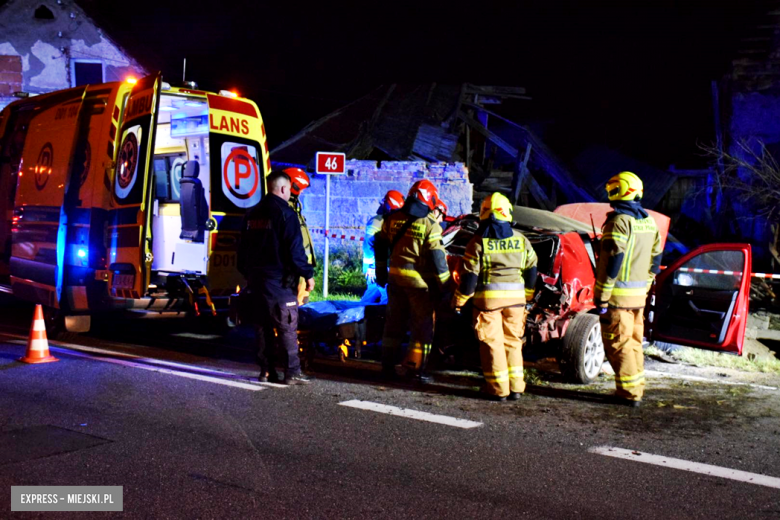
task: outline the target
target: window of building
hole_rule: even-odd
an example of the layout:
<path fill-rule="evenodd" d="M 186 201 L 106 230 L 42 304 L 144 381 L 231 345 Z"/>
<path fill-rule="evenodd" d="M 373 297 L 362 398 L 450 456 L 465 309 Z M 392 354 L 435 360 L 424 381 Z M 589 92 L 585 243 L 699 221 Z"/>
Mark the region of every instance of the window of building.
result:
<path fill-rule="evenodd" d="M 47 6 L 41 5 L 35 10 L 34 15 L 35 19 L 48 20 L 52 20 L 55 18 L 53 13 Z"/>
<path fill-rule="evenodd" d="M 72 86 L 78 86 L 92 84 L 104 83 L 103 68 L 103 63 L 98 60 L 71 60 L 71 78 Z"/>

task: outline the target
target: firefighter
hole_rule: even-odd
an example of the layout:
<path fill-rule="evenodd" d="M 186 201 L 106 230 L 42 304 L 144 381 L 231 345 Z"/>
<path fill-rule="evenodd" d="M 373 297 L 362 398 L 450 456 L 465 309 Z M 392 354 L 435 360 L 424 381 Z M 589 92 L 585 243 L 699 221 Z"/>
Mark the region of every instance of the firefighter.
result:
<path fill-rule="evenodd" d="M 643 182 L 633 173 L 625 171 L 611 177 L 605 186 L 610 203 L 614 211 L 609 213 L 602 230 L 601 246 L 598 260 L 594 299 L 599 308 L 602 337 L 606 354 L 615 374 L 616 388 L 615 400 L 619 403 L 635 407 L 640 405 L 645 385 L 644 358 L 642 347 L 643 335 L 644 310 L 647 294 L 655 276 L 659 272 L 662 252 L 660 235 L 654 219 L 642 208 Z"/>
<path fill-rule="evenodd" d="M 395 361 L 407 328 L 407 322 L 411 321 L 411 339 L 403 364 L 407 369 L 406 374 L 422 384 L 431 381 L 425 373 L 426 360 L 431 348 L 434 334 L 434 309 L 444 287 L 449 281 L 450 277 L 444 249 L 441 242 L 441 228 L 431 214 L 438 199 L 438 191 L 429 180 L 422 180 L 415 183 L 410 190 L 402 209 L 387 216 L 376 238 L 376 275 L 379 286 L 388 283 L 388 305 L 382 345 L 382 369 L 385 376 L 391 378 L 395 377 Z"/>
<path fill-rule="evenodd" d="M 442 199 L 438 199 L 433 211 L 433 217 L 440 225 L 444 230 L 444 222 L 443 224 L 444 219 L 447 215 L 448 208 L 446 204 Z"/>
<path fill-rule="evenodd" d="M 307 384 L 311 380 L 302 373 L 298 356 L 297 331 L 298 315 L 297 290 L 299 277 L 305 278 L 309 293 L 314 287 L 314 269 L 307 261 L 302 243 L 301 229 L 295 213 L 288 205 L 291 184 L 288 174 L 274 170 L 267 178 L 268 193 L 247 215 L 244 222 L 238 253 L 238 269 L 246 277 L 257 304 L 256 311 L 260 322 L 257 338 L 257 361 L 261 368 L 260 381 L 278 381 L 275 365 L 277 353 L 276 345 L 284 353 L 285 385 Z"/>
<path fill-rule="evenodd" d="M 525 322 L 525 302 L 533 296 L 537 273 L 537 257 L 528 239 L 519 231 L 512 228 L 512 206 L 508 198 L 499 193 L 494 193 L 483 200 L 480 210 L 480 225 L 475 235 L 468 244 L 463 259 L 460 284 L 454 295 L 452 304 L 457 313 L 473 297 L 473 314 L 474 328 L 480 344 L 480 354 L 485 382 L 484 391 L 489 399 L 498 401 L 517 400 L 525 390 L 522 351 Z"/>
<path fill-rule="evenodd" d="M 363 245 L 363 273 L 369 286 L 376 283 L 376 264 L 374 247 L 375 245 L 375 235 L 381 231 L 383 220 L 390 213 L 402 208 L 404 203 L 404 198 L 401 192 L 395 190 L 391 190 L 386 193 L 382 203 L 377 210 L 376 215 L 372 216 L 367 223 Z"/>
<path fill-rule="evenodd" d="M 304 248 L 308 262 L 312 267 L 316 267 L 316 262 L 311 235 L 305 218 L 302 213 L 302 205 L 299 197 L 303 191 L 310 186 L 310 179 L 304 170 L 297 168 L 288 168 L 283 170 L 290 178 L 291 183 L 290 190 L 290 197 L 288 204 L 295 210 L 300 224 Z M 306 280 L 301 276 L 298 285 L 298 306 L 308 303 L 310 291 L 306 291 Z"/>

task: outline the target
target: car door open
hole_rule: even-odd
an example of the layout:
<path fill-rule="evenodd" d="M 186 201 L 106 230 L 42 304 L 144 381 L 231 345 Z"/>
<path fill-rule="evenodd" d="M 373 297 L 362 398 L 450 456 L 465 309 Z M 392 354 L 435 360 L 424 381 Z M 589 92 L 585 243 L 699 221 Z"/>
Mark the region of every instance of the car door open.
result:
<path fill-rule="evenodd" d="M 650 315 L 652 339 L 678 344 L 741 354 L 747 318 L 751 267 L 751 249 L 749 244 L 713 244 L 701 247 L 681 258 L 658 276 L 655 291 L 655 302 Z"/>

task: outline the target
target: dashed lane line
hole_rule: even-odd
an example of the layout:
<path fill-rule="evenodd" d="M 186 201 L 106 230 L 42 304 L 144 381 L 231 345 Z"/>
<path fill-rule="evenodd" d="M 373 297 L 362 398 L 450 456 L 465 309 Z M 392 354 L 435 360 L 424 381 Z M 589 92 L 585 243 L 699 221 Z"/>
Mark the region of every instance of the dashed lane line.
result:
<path fill-rule="evenodd" d="M 367 401 L 355 400 L 351 400 L 339 403 L 340 405 L 358 409 L 370 411 L 419 420 L 442 424 L 455 427 L 467 429 L 481 427 L 483 423 L 441 415 L 408 409 L 404 409 L 396 407 Z"/>
<path fill-rule="evenodd" d="M 591 453 L 665 467 L 748 483 L 763 486 L 780 489 L 780 478 L 753 473 L 706 464 L 630 450 L 606 446 L 594 447 L 587 450 Z"/>

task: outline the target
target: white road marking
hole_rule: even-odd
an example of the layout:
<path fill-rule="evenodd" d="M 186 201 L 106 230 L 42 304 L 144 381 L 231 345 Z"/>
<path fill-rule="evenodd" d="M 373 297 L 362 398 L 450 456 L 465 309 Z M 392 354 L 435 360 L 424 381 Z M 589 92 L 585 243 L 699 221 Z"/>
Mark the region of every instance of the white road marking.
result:
<path fill-rule="evenodd" d="M 173 370 L 120 359 L 92 355 L 65 348 L 55 347 L 50 347 L 50 349 L 67 355 L 85 358 L 97 361 L 120 365 L 135 368 L 197 380 L 204 381 L 237 388 L 254 391 L 259 391 L 266 389 L 259 384 L 253 384 L 246 382 L 237 381 L 198 374 Z"/>
<path fill-rule="evenodd" d="M 442 415 L 438 415 L 409 409 L 404 409 L 400 408 L 367 401 L 355 400 L 338 403 L 340 405 L 365 410 L 419 420 L 442 424 L 467 429 L 481 426 L 484 423 L 466 420 Z"/>
<path fill-rule="evenodd" d="M 587 450 L 591 453 L 656 465 L 691 472 L 749 483 L 773 488 L 780 489 L 780 478 L 763 475 L 706 464 L 689 461 L 607 446 L 593 447 Z"/>
<path fill-rule="evenodd" d="M 49 349 L 63 351 L 67 354 L 77 355 L 73 351 L 82 352 L 86 354 L 92 353 L 109 355 L 115 358 L 123 358 L 135 361 L 134 365 L 140 364 L 167 367 L 179 368 L 190 371 L 217 376 L 226 377 L 247 381 L 245 384 L 266 386 L 276 388 L 289 388 L 286 385 L 268 382 L 264 383 L 253 381 L 239 375 L 233 373 L 158 359 L 139 356 L 122 352 L 50 340 L 49 342 L 53 345 Z M 7 333 L 2 333 L 3 336 L 19 338 L 21 340 L 12 340 L 8 343 L 26 345 L 26 341 L 22 340 L 23 336 Z M 105 358 L 98 356 L 85 355 L 76 357 L 84 357 L 97 360 L 104 360 Z M 161 369 L 158 372 L 179 374 L 179 372 L 174 370 L 168 371 Z M 56 349 L 53 344 L 64 348 L 62 349 Z M 153 368 L 146 366 L 149 369 Z"/>

